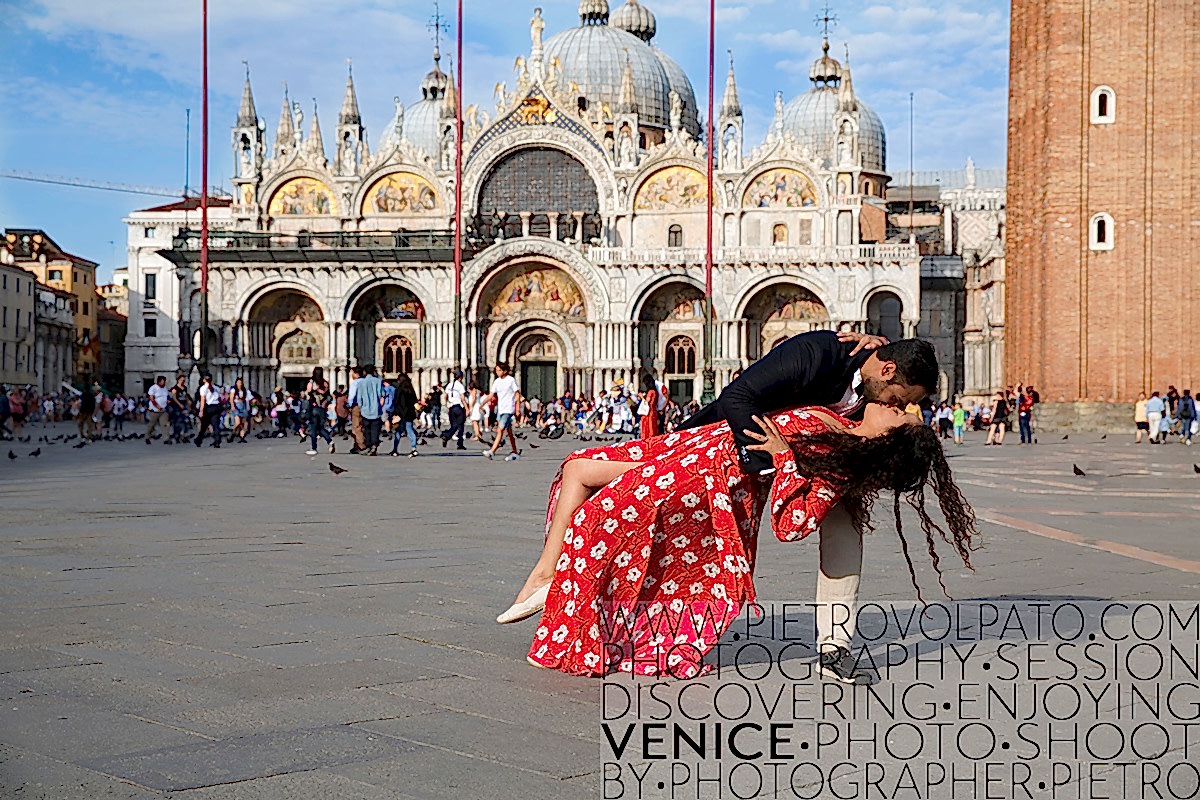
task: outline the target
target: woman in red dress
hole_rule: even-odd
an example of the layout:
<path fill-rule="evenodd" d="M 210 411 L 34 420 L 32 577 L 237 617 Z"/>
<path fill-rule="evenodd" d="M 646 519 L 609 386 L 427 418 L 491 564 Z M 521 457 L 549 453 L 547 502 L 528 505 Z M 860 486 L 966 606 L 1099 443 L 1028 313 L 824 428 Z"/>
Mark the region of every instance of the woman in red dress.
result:
<path fill-rule="evenodd" d="M 684 678 L 702 673 L 703 659 L 747 602 L 754 600 L 753 572 L 760 515 L 768 503 L 757 479 L 741 472 L 727 422 L 691 430 L 572 454 L 551 489 L 546 549 L 517 602 L 500 620 L 531 605 L 545 607 L 528 657 L 534 665 L 582 675 L 602 675 L 614 670 Z M 975 517 L 953 483 L 937 436 L 917 419 L 886 406 L 869 405 L 860 424 L 821 409 L 799 409 L 760 422 L 767 432 L 758 448 L 773 453 L 776 470 L 769 501 L 775 535 L 784 542 L 803 538 L 818 529 L 823 516 L 840 501 L 862 529 L 869 526 L 869 507 L 882 489 L 904 493 L 918 512 L 931 552 L 936 533 L 951 542 L 968 567 Z M 925 513 L 923 488 L 928 483 L 935 490 L 951 531 L 948 537 Z"/>
<path fill-rule="evenodd" d="M 641 440 L 649 440 L 661 434 L 659 423 L 658 402 L 659 395 L 654 378 L 648 373 L 643 375 L 642 392 L 642 399 L 638 409 L 639 421 L 639 436 Z"/>

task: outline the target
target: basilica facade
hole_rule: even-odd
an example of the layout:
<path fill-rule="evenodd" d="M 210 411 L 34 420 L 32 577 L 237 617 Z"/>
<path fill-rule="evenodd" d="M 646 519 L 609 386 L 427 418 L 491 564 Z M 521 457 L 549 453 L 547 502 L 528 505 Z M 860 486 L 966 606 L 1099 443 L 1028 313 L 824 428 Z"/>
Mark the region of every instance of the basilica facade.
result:
<path fill-rule="evenodd" d="M 234 195 L 211 208 L 209 328 L 200 331 L 198 213 L 186 202 L 130 214 L 130 323 L 126 363 L 130 391 L 139 391 L 154 375 L 193 367 L 201 336 L 207 339 L 210 368 L 221 383 L 242 375 L 258 391 L 301 382 L 319 364 L 340 384 L 353 363 L 374 363 L 386 374 L 408 372 L 422 389 L 444 380 L 457 365 L 479 374 L 501 360 L 513 364 L 526 394 L 594 393 L 653 369 L 681 400 L 700 396 L 705 342 L 706 150 L 696 92 L 678 64 L 653 45 L 657 22 L 649 8 L 634 0 L 611 12 L 605 0 L 582 0 L 578 26 L 544 38 L 540 8 L 531 21 L 531 51 L 517 59 L 514 80 L 495 85 L 494 103 L 464 102 L 462 183 L 455 187 L 455 90 L 437 55 L 414 103 L 395 100 L 395 114 L 376 144 L 368 143 L 351 75 L 328 149 L 319 117 L 285 96 L 272 141 L 259 117 L 248 76 L 233 134 Z M 886 241 L 886 139 L 881 121 L 854 91 L 849 65 L 830 56 L 827 40 L 811 66 L 809 87 L 789 101 L 777 94 L 774 119 L 764 141 L 747 143 L 732 61 L 714 121 L 713 363 L 718 391 L 740 369 L 792 334 L 815 329 L 845 329 L 913 336 L 920 318 L 920 256 L 914 243 Z M 463 235 L 460 330 L 455 332 L 454 211 L 460 191 Z"/>

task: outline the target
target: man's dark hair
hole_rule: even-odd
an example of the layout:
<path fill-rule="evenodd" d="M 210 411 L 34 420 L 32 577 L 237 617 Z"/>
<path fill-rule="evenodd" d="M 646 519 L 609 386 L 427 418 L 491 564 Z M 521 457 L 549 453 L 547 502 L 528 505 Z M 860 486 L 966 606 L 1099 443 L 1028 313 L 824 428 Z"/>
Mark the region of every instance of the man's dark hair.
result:
<path fill-rule="evenodd" d="M 916 339 L 906 339 L 884 345 L 875 351 L 881 361 L 893 363 L 897 369 L 894 381 L 910 386 L 921 387 L 930 395 L 937 394 L 939 385 L 939 369 L 935 349 L 930 343 Z"/>

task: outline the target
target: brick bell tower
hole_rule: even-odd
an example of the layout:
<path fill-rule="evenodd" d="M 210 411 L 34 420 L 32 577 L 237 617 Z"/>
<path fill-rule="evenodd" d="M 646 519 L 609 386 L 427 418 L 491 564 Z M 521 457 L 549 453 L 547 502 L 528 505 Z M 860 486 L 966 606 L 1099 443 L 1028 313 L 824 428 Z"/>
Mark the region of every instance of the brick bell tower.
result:
<path fill-rule="evenodd" d="M 1011 22 L 1007 217 L 1006 382 L 1034 384 L 1045 401 L 1128 402 L 1141 391 L 1165 390 L 1168 384 L 1200 390 L 1200 129 L 1200 1 L 1184 0 L 1013 0 Z"/>

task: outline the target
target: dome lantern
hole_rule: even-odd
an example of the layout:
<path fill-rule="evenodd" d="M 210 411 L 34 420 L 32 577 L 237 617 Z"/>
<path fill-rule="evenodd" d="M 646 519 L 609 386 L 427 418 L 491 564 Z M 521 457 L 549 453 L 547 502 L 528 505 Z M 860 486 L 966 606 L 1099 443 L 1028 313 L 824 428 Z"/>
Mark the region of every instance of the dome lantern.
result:
<path fill-rule="evenodd" d="M 623 30 L 637 37 L 643 41 L 649 43 L 656 33 L 656 19 L 652 12 L 637 0 L 627 0 L 627 2 L 615 11 L 608 22 L 613 27 Z"/>
<path fill-rule="evenodd" d="M 607 25 L 609 18 L 609 8 L 607 0 L 581 0 L 579 7 L 579 14 L 582 25 Z"/>

